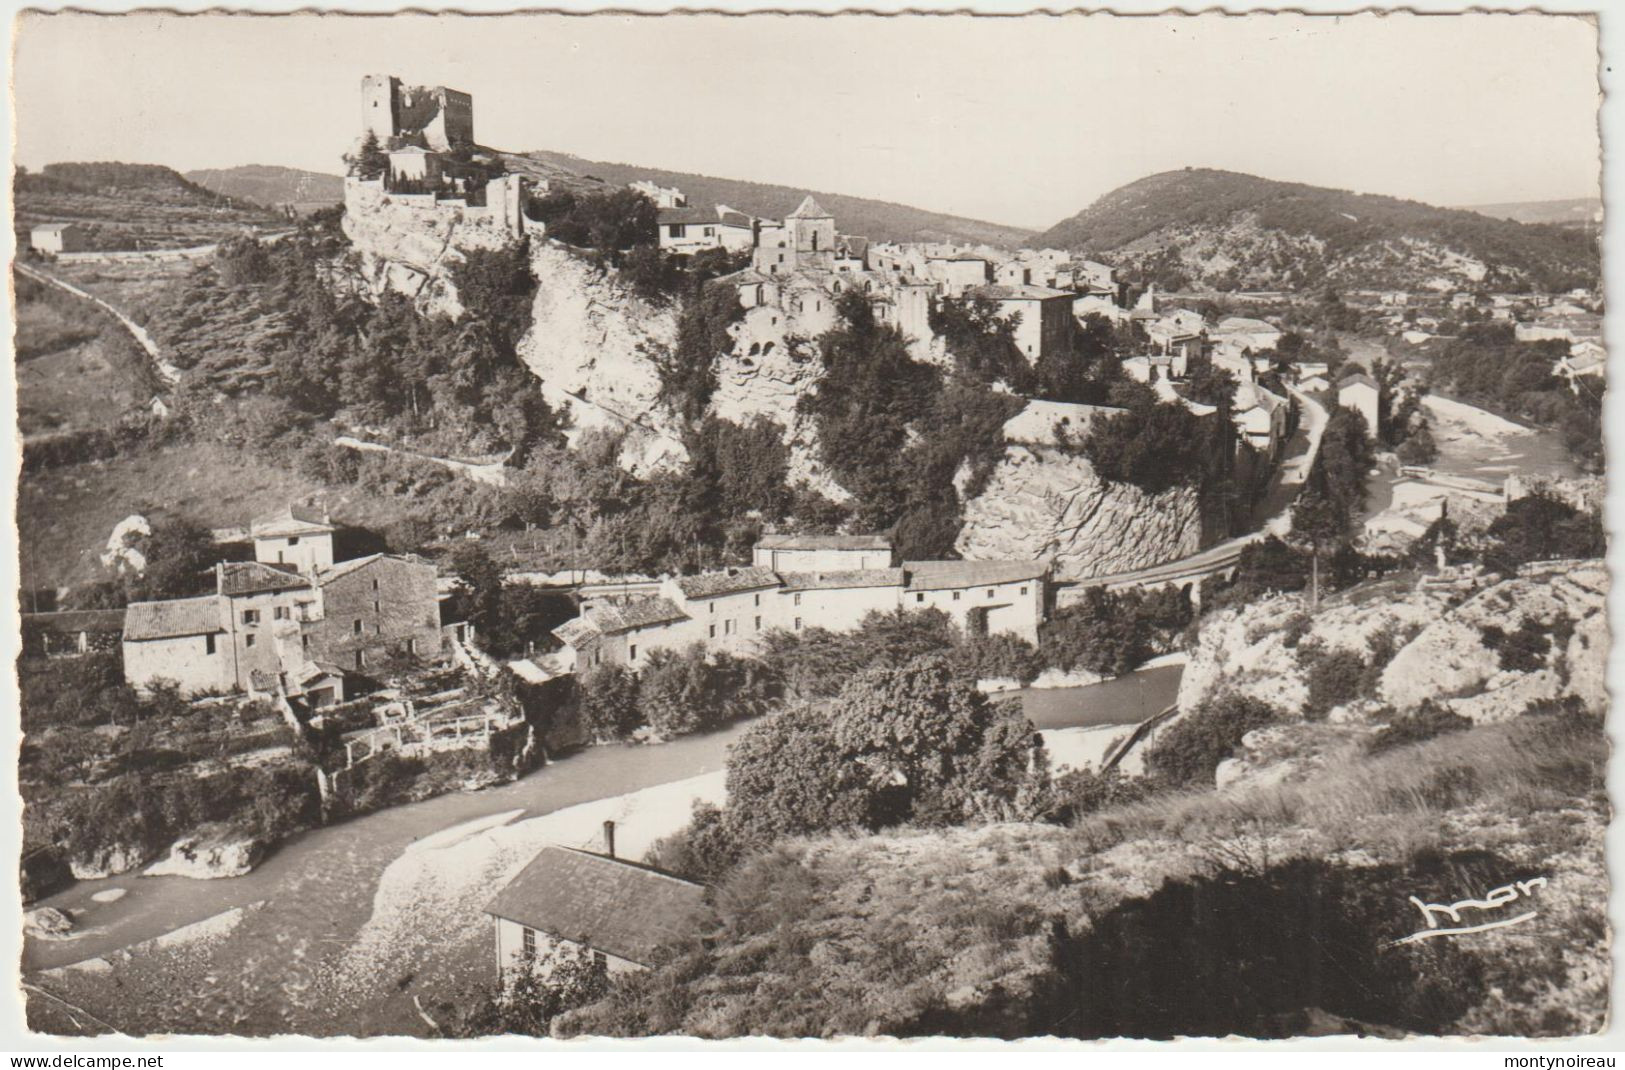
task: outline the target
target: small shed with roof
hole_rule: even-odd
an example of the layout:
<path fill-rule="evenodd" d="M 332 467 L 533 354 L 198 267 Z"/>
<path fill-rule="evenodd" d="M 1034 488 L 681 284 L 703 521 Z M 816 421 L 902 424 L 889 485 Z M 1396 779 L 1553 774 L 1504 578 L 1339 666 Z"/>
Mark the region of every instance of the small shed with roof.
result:
<path fill-rule="evenodd" d="M 543 848 L 487 905 L 484 912 L 493 919 L 495 957 L 499 975 L 509 975 L 544 960 L 551 947 L 587 950 L 611 972 L 646 969 L 658 963 L 660 947 L 695 933 L 703 917 L 705 886 L 655 868 L 615 857 L 612 850 L 603 854 L 552 844 Z"/>

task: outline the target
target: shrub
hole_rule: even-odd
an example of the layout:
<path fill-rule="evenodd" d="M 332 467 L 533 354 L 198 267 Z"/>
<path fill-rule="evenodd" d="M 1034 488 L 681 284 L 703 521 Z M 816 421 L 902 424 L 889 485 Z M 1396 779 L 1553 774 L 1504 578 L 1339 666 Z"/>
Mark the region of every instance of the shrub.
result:
<path fill-rule="evenodd" d="M 1171 724 L 1158 735 L 1146 753 L 1147 771 L 1164 784 L 1176 787 L 1211 785 L 1214 772 L 1221 761 L 1231 756 L 1249 731 L 1280 721 L 1279 710 L 1258 699 L 1233 693 L 1214 697 Z"/>
<path fill-rule="evenodd" d="M 1367 742 L 1367 752 L 1374 754 L 1428 740 L 1450 732 L 1464 731 L 1473 727 L 1473 721 L 1429 700 L 1410 713 L 1398 716 L 1388 713 L 1388 723 Z"/>
<path fill-rule="evenodd" d="M 1117 769 L 1098 771 L 1091 767 L 1079 770 L 1069 770 L 1057 778 L 1053 790 L 1055 801 L 1054 818 L 1062 822 L 1071 823 L 1085 815 L 1104 809 L 1139 802 L 1151 794 L 1152 788 L 1143 778 L 1129 778 Z"/>
<path fill-rule="evenodd" d="M 1307 720 L 1322 720 L 1332 708 L 1346 704 L 1360 697 L 1369 678 L 1367 658 L 1352 651 L 1341 649 L 1328 650 L 1319 643 L 1303 643 L 1298 648 L 1298 660 L 1307 670 L 1308 699 L 1303 713 Z"/>
<path fill-rule="evenodd" d="M 1502 670 L 1527 673 L 1537 671 L 1545 667 L 1548 654 L 1553 644 L 1552 630 L 1525 616 L 1515 630 L 1508 632 L 1496 625 L 1485 625 L 1480 629 L 1483 645 L 1496 652 Z M 1572 632 L 1572 623 L 1568 626 Z"/>

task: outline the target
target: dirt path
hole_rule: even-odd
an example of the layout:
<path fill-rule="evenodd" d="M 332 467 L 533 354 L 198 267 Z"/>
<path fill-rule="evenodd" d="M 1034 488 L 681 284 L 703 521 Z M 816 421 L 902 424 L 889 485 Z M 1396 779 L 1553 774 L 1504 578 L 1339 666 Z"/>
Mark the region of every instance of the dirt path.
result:
<path fill-rule="evenodd" d="M 53 286 L 72 295 L 93 303 L 116 319 L 149 356 L 158 374 L 166 384 L 172 385 L 178 382 L 181 376 L 180 370 L 167 362 L 158 346 L 146 330 L 108 302 L 82 289 L 55 276 L 18 261 L 14 265 L 18 272 L 43 284 Z"/>

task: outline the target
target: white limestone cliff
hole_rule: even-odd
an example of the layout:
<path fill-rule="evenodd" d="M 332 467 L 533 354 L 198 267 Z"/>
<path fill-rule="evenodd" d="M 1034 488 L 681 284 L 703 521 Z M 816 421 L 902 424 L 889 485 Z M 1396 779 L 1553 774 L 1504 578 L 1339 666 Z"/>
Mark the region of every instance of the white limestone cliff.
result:
<path fill-rule="evenodd" d="M 982 492 L 964 504 L 964 524 L 955 546 L 965 559 L 1051 560 L 1058 579 L 1083 579 L 1137 569 L 1194 554 L 1200 547 L 1202 523 L 1196 491 L 1184 487 L 1153 496 L 1129 484 L 1113 484 L 1099 478 L 1085 457 L 1039 446 L 1011 444 Z"/>

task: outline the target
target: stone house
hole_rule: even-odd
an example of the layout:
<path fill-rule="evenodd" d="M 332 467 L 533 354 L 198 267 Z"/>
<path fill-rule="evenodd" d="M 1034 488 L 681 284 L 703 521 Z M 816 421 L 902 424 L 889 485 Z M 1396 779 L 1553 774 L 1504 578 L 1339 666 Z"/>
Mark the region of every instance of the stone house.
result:
<path fill-rule="evenodd" d="M 889 538 L 883 535 L 824 535 L 764 534 L 753 547 L 753 565 L 758 568 L 796 572 L 831 572 L 888 568 L 895 564 L 893 547 Z"/>
<path fill-rule="evenodd" d="M 215 591 L 212 595 L 132 604 L 125 610 L 123 647 L 126 681 L 140 689 L 161 678 L 177 681 L 184 691 L 275 693 L 279 683 L 291 697 L 303 696 L 306 688 L 331 689 L 333 700 L 346 697 L 342 673 L 367 670 L 391 655 L 430 660 L 442 652 L 435 567 L 415 559 L 379 554 L 332 564 L 330 524 L 301 518 L 295 509 L 257 521 L 251 529 L 258 554 L 279 559 L 220 563 L 215 566 Z"/>
<path fill-rule="evenodd" d="M 993 284 L 969 289 L 965 293 L 966 298 L 991 300 L 997 305 L 999 317 L 1015 322 L 1014 341 L 1022 355 L 1032 364 L 1048 353 L 1059 352 L 1070 346 L 1075 324 L 1072 312 L 1074 295 L 1066 291 L 1024 284 Z"/>
<path fill-rule="evenodd" d="M 64 222 L 35 225 L 30 232 L 30 247 L 38 252 L 51 255 L 88 250 L 91 246 L 90 233 L 87 228 L 75 223 Z"/>
<path fill-rule="evenodd" d="M 254 544 L 255 561 L 291 565 L 297 572 L 306 573 L 332 566 L 334 560 L 333 539 L 335 529 L 326 513 L 303 506 L 291 506 L 251 521 L 250 536 Z"/>
<path fill-rule="evenodd" d="M 319 657 L 350 671 L 363 671 L 391 655 L 418 658 L 438 656 L 440 648 L 440 625 L 435 566 L 416 560 L 387 554 L 376 554 L 323 568 L 314 577 L 320 599 L 321 613 L 310 648 Z"/>
<path fill-rule="evenodd" d="M 656 949 L 673 938 L 698 929 L 704 905 L 704 886 L 651 867 L 615 857 L 612 846 L 605 854 L 554 845 L 544 847 L 484 908 L 493 921 L 493 944 L 498 978 L 508 979 L 517 971 L 528 969 L 554 944 L 587 949 L 609 973 L 646 969 L 656 964 Z"/>
<path fill-rule="evenodd" d="M 766 631 L 778 626 L 779 592 L 783 581 L 771 568 L 748 567 L 676 577 L 667 581 L 662 590 L 663 595 L 691 619 L 710 650 L 724 650 L 734 654 L 746 654 Z"/>
<path fill-rule="evenodd" d="M 1339 406 L 1359 412 L 1365 421 L 1368 433 L 1375 437 L 1379 432 L 1380 393 L 1376 382 L 1369 375 L 1358 373 L 1345 377 L 1338 385 L 1337 396 Z"/>
<path fill-rule="evenodd" d="M 695 207 L 675 206 L 660 208 L 657 214 L 657 239 L 660 250 L 676 253 L 690 253 L 713 248 L 739 251 L 752 248 L 755 238 L 755 221 L 741 213 L 721 208 L 711 211 Z"/>
<path fill-rule="evenodd" d="M 1042 562 L 957 561 L 904 562 L 907 580 L 903 595 L 904 609 L 942 609 L 967 635 L 1014 634 L 1036 645 L 1046 607 L 1046 582 L 1050 566 Z"/>

